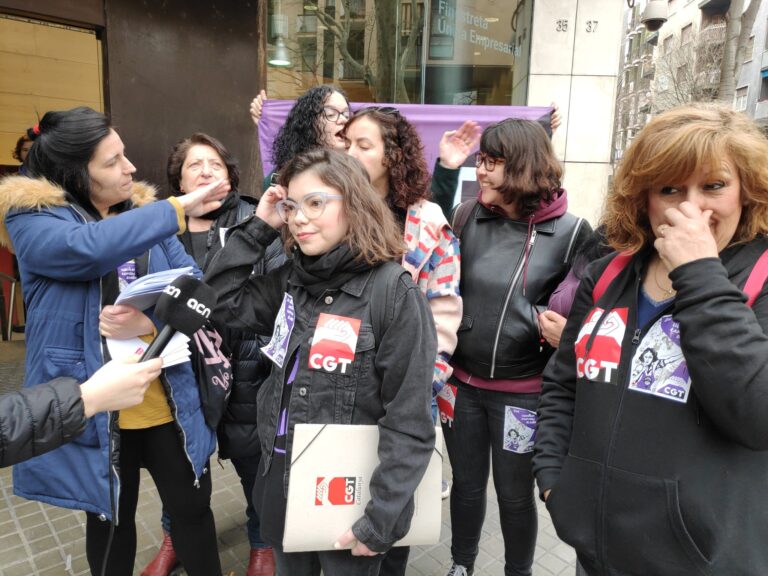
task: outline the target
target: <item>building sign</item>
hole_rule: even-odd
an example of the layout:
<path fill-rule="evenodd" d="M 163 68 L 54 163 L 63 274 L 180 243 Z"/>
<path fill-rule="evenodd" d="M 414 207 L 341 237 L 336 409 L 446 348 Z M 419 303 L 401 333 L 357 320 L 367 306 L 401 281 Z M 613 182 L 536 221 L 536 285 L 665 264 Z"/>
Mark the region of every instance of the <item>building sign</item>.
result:
<path fill-rule="evenodd" d="M 439 60 L 451 60 L 454 56 L 454 44 L 456 28 L 456 0 L 435 0 L 431 3 L 430 22 L 429 58 Z"/>

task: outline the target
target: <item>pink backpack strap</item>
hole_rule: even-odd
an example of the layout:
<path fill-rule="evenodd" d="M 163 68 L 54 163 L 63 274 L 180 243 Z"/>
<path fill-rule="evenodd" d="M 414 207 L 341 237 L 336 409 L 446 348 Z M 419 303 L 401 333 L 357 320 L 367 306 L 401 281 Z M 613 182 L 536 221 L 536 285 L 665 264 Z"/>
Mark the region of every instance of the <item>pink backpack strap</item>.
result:
<path fill-rule="evenodd" d="M 768 277 L 768 250 L 765 250 L 752 269 L 748 277 L 743 290 L 748 297 L 747 306 L 752 307 L 757 297 L 761 291 Z"/>
<path fill-rule="evenodd" d="M 627 265 L 632 258 L 633 254 L 626 252 L 621 252 L 613 258 L 609 264 L 605 268 L 594 287 L 592 293 L 593 304 L 597 303 L 612 282 Z"/>

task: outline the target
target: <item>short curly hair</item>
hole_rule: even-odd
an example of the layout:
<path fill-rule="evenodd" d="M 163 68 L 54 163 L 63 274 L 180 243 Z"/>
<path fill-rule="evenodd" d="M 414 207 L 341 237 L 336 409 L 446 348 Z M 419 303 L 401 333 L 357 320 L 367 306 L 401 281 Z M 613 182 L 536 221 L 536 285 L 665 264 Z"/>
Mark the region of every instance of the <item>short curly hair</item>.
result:
<path fill-rule="evenodd" d="M 327 98 L 334 93 L 339 93 L 349 102 L 347 95 L 342 89 L 333 85 L 324 84 L 310 89 L 300 96 L 289 113 L 272 146 L 272 162 L 278 171 L 294 156 L 312 149 L 324 146 L 323 126 L 319 121 Z"/>
<path fill-rule="evenodd" d="M 12 152 L 12 156 L 16 161 L 22 162 L 21 153 L 23 147 L 25 143 L 34 141 L 34 139 L 29 137 L 29 135 L 25 134 L 18 138 L 16 144 Z"/>
<path fill-rule="evenodd" d="M 748 117 L 725 106 L 713 104 L 694 104 L 674 108 L 658 115 L 645 126 L 624 154 L 614 177 L 612 190 L 609 194 L 603 219 L 607 240 L 614 249 L 635 252 L 654 242 L 655 236 L 650 224 L 647 205 L 649 192 L 658 187 L 678 184 L 704 167 L 720 165 L 724 157 L 730 158 L 738 172 L 744 208 L 731 244 L 750 241 L 760 234 L 768 233 L 768 140 Z"/>
<path fill-rule="evenodd" d="M 373 106 L 359 109 L 346 125 L 345 130 L 360 118 L 367 117 L 378 125 L 384 144 L 384 165 L 388 169 L 389 185 L 388 204 L 404 210 L 416 202 L 430 197 L 429 181 L 430 177 L 423 151 L 423 146 L 418 133 L 412 124 L 394 108 Z"/>

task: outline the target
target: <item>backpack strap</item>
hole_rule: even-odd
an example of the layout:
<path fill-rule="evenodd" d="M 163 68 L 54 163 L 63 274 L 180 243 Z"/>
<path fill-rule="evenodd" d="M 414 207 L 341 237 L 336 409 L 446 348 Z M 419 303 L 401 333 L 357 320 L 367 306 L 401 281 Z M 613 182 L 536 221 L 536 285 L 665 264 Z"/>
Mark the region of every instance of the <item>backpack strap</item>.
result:
<path fill-rule="evenodd" d="M 752 307 L 757 297 L 761 291 L 768 277 L 768 248 L 760 257 L 752 269 L 744 286 L 743 292 L 747 295 L 747 306 Z"/>
<path fill-rule="evenodd" d="M 478 202 L 477 198 L 474 198 L 461 203 L 455 209 L 452 215 L 451 222 L 451 227 L 456 238 L 460 239 L 463 228 L 467 222 L 474 208 L 477 206 Z"/>
<path fill-rule="evenodd" d="M 371 280 L 373 284 L 370 299 L 370 315 L 376 347 L 378 348 L 382 337 L 388 328 L 394 315 L 394 309 L 390 309 L 390 304 L 394 302 L 394 295 L 400 275 L 408 273 L 400 265 L 393 262 L 383 264 L 373 271 Z"/>
<path fill-rule="evenodd" d="M 597 303 L 612 282 L 618 275 L 629 263 L 633 255 L 627 252 L 621 252 L 615 256 L 603 271 L 593 289 L 592 294 L 593 304 Z"/>
<path fill-rule="evenodd" d="M 751 308 L 764 286 L 768 278 L 768 248 L 762 254 L 752 269 L 748 277 L 744 286 L 743 291 L 747 296 L 747 305 Z M 626 266 L 631 259 L 632 255 L 626 252 L 622 252 L 617 255 L 606 267 L 594 287 L 592 293 L 593 303 L 596 303 L 602 296 L 611 283 Z"/>

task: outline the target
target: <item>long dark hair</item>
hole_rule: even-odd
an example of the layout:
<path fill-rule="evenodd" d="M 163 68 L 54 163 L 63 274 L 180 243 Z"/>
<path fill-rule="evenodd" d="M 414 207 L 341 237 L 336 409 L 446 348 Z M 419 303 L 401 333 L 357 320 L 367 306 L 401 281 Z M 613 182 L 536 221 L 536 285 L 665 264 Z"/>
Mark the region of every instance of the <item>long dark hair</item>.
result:
<path fill-rule="evenodd" d="M 217 139 L 205 133 L 198 132 L 177 142 L 174 146 L 168 159 L 167 168 L 167 177 L 171 193 L 176 196 L 184 194 L 180 191 L 180 184 L 182 168 L 190 149 L 196 145 L 204 145 L 214 149 L 226 166 L 229 180 L 232 190 L 237 190 L 239 185 L 239 170 L 237 161 L 223 144 Z"/>
<path fill-rule="evenodd" d="M 554 192 L 560 188 L 562 175 L 562 166 L 555 155 L 549 137 L 538 122 L 511 118 L 487 127 L 481 136 L 480 151 L 490 157 L 503 159 L 504 180 L 499 190 L 506 204 L 515 204 L 518 217 L 527 218 L 538 208 L 542 200 L 548 201 Z"/>
<path fill-rule="evenodd" d="M 101 219 L 101 215 L 91 202 L 91 189 L 88 165 L 99 143 L 110 134 L 112 129 L 109 119 L 103 114 L 88 107 L 79 107 L 65 111 L 52 111 L 45 114 L 39 122 L 40 131 L 30 151 L 26 162 L 30 176 L 44 178 L 58 185 L 65 190 L 68 200 L 80 206 L 96 219 Z M 127 205 L 127 201 L 111 209 L 114 211 L 122 211 Z"/>
<path fill-rule="evenodd" d="M 336 86 L 326 84 L 311 88 L 298 98 L 295 104 L 289 113 L 272 146 L 272 161 L 278 171 L 294 156 L 312 149 L 324 146 L 324 137 L 322 123 L 318 121 L 321 117 L 326 100 L 332 93 L 337 92 L 349 102 L 345 92 Z"/>

